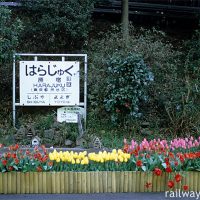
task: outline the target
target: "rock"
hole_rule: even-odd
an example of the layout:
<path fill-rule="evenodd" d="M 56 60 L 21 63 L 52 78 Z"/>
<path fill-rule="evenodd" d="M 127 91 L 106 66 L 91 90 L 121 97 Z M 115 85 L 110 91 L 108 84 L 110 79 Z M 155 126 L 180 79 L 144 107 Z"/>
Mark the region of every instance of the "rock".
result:
<path fill-rule="evenodd" d="M 0 133 L 2 136 L 5 131 L 3 128 L 0 128 Z"/>
<path fill-rule="evenodd" d="M 148 122 L 143 122 L 141 125 L 142 128 L 148 128 L 150 125 L 150 123 Z"/>
<path fill-rule="evenodd" d="M 46 143 L 45 142 L 45 147 L 48 148 L 52 148 L 52 144 Z"/>
<path fill-rule="evenodd" d="M 152 131 L 147 128 L 145 128 L 141 130 L 141 134 L 147 136 L 147 135 L 151 135 L 152 133 Z"/>
<path fill-rule="evenodd" d="M 55 132 L 54 129 L 48 129 L 50 130 L 45 130 L 44 133 L 44 137 L 49 139 L 53 139 L 54 137 Z"/>
<path fill-rule="evenodd" d="M 83 138 L 77 138 L 76 142 L 76 146 L 85 146 L 87 143 L 87 141 Z"/>
<path fill-rule="evenodd" d="M 19 136 L 23 138 L 24 137 L 27 135 L 27 129 L 23 126 L 21 126 L 17 131 L 17 133 L 16 133 L 18 136 L 19 138 Z"/>
<path fill-rule="evenodd" d="M 59 131 L 55 131 L 54 138 L 53 139 L 53 143 L 57 145 L 62 145 L 60 144 L 64 142 L 64 140 L 60 134 L 60 132 Z"/>
<path fill-rule="evenodd" d="M 61 123 L 60 123 L 56 121 L 55 121 L 52 126 L 54 128 L 57 130 L 60 128 Z"/>
<path fill-rule="evenodd" d="M 65 145 L 67 146 L 71 146 L 73 143 L 74 142 L 68 139 L 65 140 Z"/>
<path fill-rule="evenodd" d="M 4 140 L 10 143 L 15 143 L 15 136 L 13 135 L 6 135 L 4 138 Z"/>

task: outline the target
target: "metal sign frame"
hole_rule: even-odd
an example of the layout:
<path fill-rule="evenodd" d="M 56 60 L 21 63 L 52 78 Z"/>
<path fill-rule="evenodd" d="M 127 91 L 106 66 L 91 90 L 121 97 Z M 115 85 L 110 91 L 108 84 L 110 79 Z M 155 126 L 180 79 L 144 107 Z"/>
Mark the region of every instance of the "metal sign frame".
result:
<path fill-rule="evenodd" d="M 13 56 L 13 125 L 15 128 L 16 122 L 16 108 L 17 106 L 21 106 L 20 103 L 16 102 L 16 56 L 25 57 L 33 57 L 33 61 L 38 61 L 38 57 L 51 57 L 61 57 L 61 61 L 67 61 L 66 58 L 67 57 L 79 57 L 83 59 L 84 60 L 83 64 L 84 62 L 84 102 L 79 102 L 79 105 L 75 105 L 78 106 L 82 106 L 85 110 L 84 123 L 85 121 L 85 130 L 86 128 L 87 104 L 87 54 L 41 54 L 23 53 L 15 53 Z M 27 106 L 29 105 L 25 105 L 23 106 Z M 65 106 L 70 106 L 68 105 L 67 105 Z M 41 59 L 40 61 L 42 61 Z"/>

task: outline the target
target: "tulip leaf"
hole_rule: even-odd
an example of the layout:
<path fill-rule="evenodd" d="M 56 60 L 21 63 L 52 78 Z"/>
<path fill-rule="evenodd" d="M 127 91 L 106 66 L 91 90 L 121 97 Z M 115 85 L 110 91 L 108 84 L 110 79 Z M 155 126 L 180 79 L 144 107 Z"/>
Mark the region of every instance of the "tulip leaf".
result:
<path fill-rule="evenodd" d="M 167 166 L 166 163 L 162 163 L 162 165 L 166 170 Z"/>
<path fill-rule="evenodd" d="M 146 166 L 143 166 L 141 167 L 144 172 L 147 170 Z"/>
<path fill-rule="evenodd" d="M 18 167 L 15 165 L 13 165 L 13 168 L 17 171 L 18 171 Z"/>

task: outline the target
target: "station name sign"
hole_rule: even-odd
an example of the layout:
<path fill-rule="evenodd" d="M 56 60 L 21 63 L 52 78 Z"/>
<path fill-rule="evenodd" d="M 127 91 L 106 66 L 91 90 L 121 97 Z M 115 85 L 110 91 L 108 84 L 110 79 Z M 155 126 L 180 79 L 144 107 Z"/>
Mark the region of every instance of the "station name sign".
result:
<path fill-rule="evenodd" d="M 31 106 L 35 105 L 40 106 L 50 106 L 69 105 L 73 106 L 74 105 L 78 105 L 80 101 L 80 72 L 79 74 L 80 67 L 80 63 L 76 61 L 20 61 L 20 67 L 19 65 L 20 75 L 20 105 L 24 105 Z"/>

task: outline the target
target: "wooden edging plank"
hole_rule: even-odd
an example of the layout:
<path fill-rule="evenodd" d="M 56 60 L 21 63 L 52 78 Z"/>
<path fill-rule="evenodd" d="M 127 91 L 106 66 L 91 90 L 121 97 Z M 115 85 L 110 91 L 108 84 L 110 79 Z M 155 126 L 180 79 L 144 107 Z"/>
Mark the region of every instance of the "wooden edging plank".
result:
<path fill-rule="evenodd" d="M 103 173 L 101 170 L 99 173 L 99 193 L 103 193 Z"/>
<path fill-rule="evenodd" d="M 136 174 L 136 192 L 140 192 L 140 191 L 141 177 L 140 179 L 141 175 L 141 172 L 138 171 Z"/>
<path fill-rule="evenodd" d="M 73 175 L 73 193 L 78 193 L 78 172 L 74 172 Z M 80 183 L 81 183 L 81 182 L 80 181 Z"/>
<path fill-rule="evenodd" d="M 200 173 L 198 171 L 197 175 L 198 173 L 198 177 L 197 188 L 198 193 L 200 190 Z"/>
<path fill-rule="evenodd" d="M 103 178 L 102 176 L 103 186 L 103 192 L 106 193 L 108 192 L 108 176 L 107 178 L 108 174 L 107 172 L 103 172 Z"/>
<path fill-rule="evenodd" d="M 86 176 L 87 181 L 87 185 L 86 188 L 87 186 L 86 191 L 88 193 L 90 193 L 91 183 L 91 177 L 90 179 L 91 172 L 87 172 L 86 174 L 87 178 Z"/>
<path fill-rule="evenodd" d="M 47 176 L 46 174 L 47 178 L 46 176 L 47 184 L 47 193 L 50 194 L 52 193 L 52 185 L 51 172 L 47 172 Z"/>
<path fill-rule="evenodd" d="M 60 187 L 60 193 L 63 194 L 65 193 L 65 177 L 64 172 L 61 172 L 60 175 L 60 185 L 61 189 Z"/>
<path fill-rule="evenodd" d="M 79 193 L 80 195 L 81 191 L 81 187 L 82 187 L 81 183 L 82 177 L 81 172 L 77 172 L 77 193 Z"/>
<path fill-rule="evenodd" d="M 30 182 L 29 184 L 30 176 L 30 172 L 26 172 L 25 175 L 25 193 L 28 194 L 30 193 Z"/>
<path fill-rule="evenodd" d="M 42 188 L 43 184 L 43 179 L 42 172 L 38 172 L 38 193 L 41 193 L 39 194 L 43 193 L 42 189 L 44 188 Z"/>
<path fill-rule="evenodd" d="M 95 193 L 99 193 L 99 173 L 98 172 L 94 172 L 94 191 Z"/>
<path fill-rule="evenodd" d="M 81 174 L 82 174 L 81 178 L 82 178 L 81 184 L 82 188 L 81 186 L 82 190 L 81 188 L 81 193 L 84 193 L 85 195 L 87 187 L 86 186 L 87 182 L 86 177 L 86 172 L 82 172 Z"/>
<path fill-rule="evenodd" d="M 69 175 L 69 172 L 64 172 L 64 180 L 65 184 L 63 185 L 65 185 L 64 189 L 64 193 L 69 193 L 69 177 L 68 179 Z"/>
<path fill-rule="evenodd" d="M 55 192 L 56 194 L 60 194 L 60 187 L 61 189 L 60 185 L 61 187 L 60 182 L 60 172 L 56 172 L 55 175 Z"/>
<path fill-rule="evenodd" d="M 7 193 L 10 194 L 11 194 L 11 190 L 12 184 L 11 186 L 12 183 L 11 174 L 9 171 L 7 174 Z"/>
<path fill-rule="evenodd" d="M 46 194 L 47 192 L 47 173 L 43 172 L 42 175 L 42 184 L 43 182 L 42 189 L 42 193 Z"/>
<path fill-rule="evenodd" d="M 12 172 L 11 175 L 11 181 L 12 179 L 11 188 L 11 192 L 12 194 L 16 194 L 17 192 L 17 186 L 16 188 L 17 180 L 17 174 L 14 172 Z"/>

